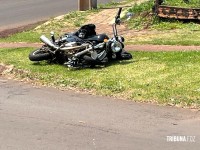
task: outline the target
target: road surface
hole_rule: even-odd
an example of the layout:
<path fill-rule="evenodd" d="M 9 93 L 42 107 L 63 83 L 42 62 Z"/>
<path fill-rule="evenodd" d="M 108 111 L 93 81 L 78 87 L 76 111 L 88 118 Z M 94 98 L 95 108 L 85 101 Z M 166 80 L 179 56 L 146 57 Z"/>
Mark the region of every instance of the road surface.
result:
<path fill-rule="evenodd" d="M 49 19 L 49 18 L 61 15 L 73 10 L 77 10 L 78 6 L 78 0 L 58 0 L 60 1 L 52 0 L 0 0 L 0 26 L 0 30 L 3 30 L 11 28 L 15 28 L 19 26 L 23 26 L 29 24 L 35 23 L 41 21 Z M 110 1 L 112 0 L 98 0 L 98 3 L 105 3 Z M 114 0 L 117 1 L 121 1 L 119 0 Z"/>
<path fill-rule="evenodd" d="M 94 149 L 101 150 L 173 150 L 197 150 L 200 146 L 200 112 L 175 108 L 157 106 L 146 104 L 140 104 L 128 101 L 118 100 L 110 98 L 77 93 L 70 91 L 62 91 L 52 88 L 38 87 L 34 87 L 30 85 L 0 78 L 0 91 L 1 95 L 0 100 L 0 150 L 76 150 L 90 150 Z M 182 138 L 182 142 L 177 142 L 178 138 Z"/>

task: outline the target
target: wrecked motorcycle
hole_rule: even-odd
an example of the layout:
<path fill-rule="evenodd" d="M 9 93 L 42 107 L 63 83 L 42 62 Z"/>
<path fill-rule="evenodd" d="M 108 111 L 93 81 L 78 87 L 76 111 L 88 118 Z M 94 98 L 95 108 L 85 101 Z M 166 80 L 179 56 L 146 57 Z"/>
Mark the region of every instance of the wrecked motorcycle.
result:
<path fill-rule="evenodd" d="M 40 61 L 47 60 L 51 62 L 55 62 L 61 64 L 67 65 L 68 67 L 75 68 L 89 67 L 93 67 L 97 65 L 106 65 L 109 61 L 114 60 L 120 60 L 131 59 L 132 55 L 124 50 L 124 38 L 118 35 L 117 25 L 120 25 L 121 21 L 120 16 L 122 9 L 123 8 L 119 8 L 117 15 L 116 15 L 114 24 L 112 24 L 114 37 L 110 38 L 105 34 L 96 34 L 95 28 L 97 27 L 93 24 L 83 25 L 79 30 L 74 33 L 67 33 L 62 36 L 56 40 L 53 32 L 51 32 L 51 41 L 46 36 L 42 35 L 40 38 L 44 45 L 40 48 L 33 51 L 29 54 L 29 59 L 32 61 Z"/>

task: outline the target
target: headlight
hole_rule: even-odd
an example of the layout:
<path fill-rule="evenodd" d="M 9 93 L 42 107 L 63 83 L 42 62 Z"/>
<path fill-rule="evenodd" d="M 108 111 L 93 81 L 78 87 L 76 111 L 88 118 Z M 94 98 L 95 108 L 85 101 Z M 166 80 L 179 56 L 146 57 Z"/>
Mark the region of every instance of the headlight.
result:
<path fill-rule="evenodd" d="M 123 47 L 121 43 L 117 41 L 114 41 L 111 45 L 111 47 L 112 51 L 116 53 L 122 50 Z"/>

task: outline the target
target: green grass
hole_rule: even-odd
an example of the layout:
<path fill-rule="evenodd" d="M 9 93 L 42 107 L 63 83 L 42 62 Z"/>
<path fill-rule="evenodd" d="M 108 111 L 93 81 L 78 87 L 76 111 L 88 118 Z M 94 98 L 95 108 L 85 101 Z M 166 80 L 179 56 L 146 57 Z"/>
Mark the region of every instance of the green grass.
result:
<path fill-rule="evenodd" d="M 189 0 L 189 2 L 188 3 L 183 0 L 165 0 L 163 3 L 163 5 L 175 6 L 179 7 L 194 8 L 200 8 L 200 0 Z"/>
<path fill-rule="evenodd" d="M 114 8 L 118 6 L 124 5 L 128 5 L 129 4 L 138 1 L 136 0 L 126 0 L 119 2 L 117 2 L 113 0 L 111 0 L 111 1 L 105 4 L 98 4 L 98 9 L 112 8 Z"/>
<path fill-rule="evenodd" d="M 133 52 L 134 58 L 133 60 L 115 62 L 109 65 L 105 68 L 70 70 L 66 67 L 54 64 L 49 64 L 45 62 L 39 63 L 33 63 L 28 60 L 28 54 L 33 49 L 27 48 L 23 48 L 19 49 L 0 49 L 1 54 L 0 57 L 0 62 L 7 64 L 13 64 L 18 70 L 24 70 L 24 74 L 18 72 L 14 75 L 23 78 L 27 78 L 38 81 L 47 85 L 70 88 L 71 87 L 90 90 L 101 95 L 106 95 L 138 101 L 147 102 L 155 102 L 161 104 L 167 104 L 188 107 L 200 107 L 200 56 L 200 52 L 192 51 L 194 52 Z"/>
<path fill-rule="evenodd" d="M 200 37 L 199 39 L 200 31 L 200 23 L 198 22 L 190 22 L 180 21 L 173 19 L 165 19 L 159 18 L 152 13 L 152 8 L 154 4 L 154 1 L 148 1 L 140 4 L 135 4 L 133 7 L 129 9 L 129 12 L 133 12 L 135 14 L 133 18 L 127 22 L 126 22 L 129 28 L 135 30 L 137 30 L 139 34 L 141 31 L 141 34 L 134 35 L 130 37 L 129 36 L 127 40 L 129 44 L 147 44 L 168 45 L 200 45 Z"/>
<path fill-rule="evenodd" d="M 161 104 L 167 104 L 186 107 L 193 107 L 200 108 L 200 52 L 195 51 L 191 52 L 133 52 L 134 58 L 133 60 L 114 62 L 105 68 L 86 69 L 76 70 L 70 70 L 66 67 L 55 64 L 49 64 L 45 62 L 37 63 L 29 62 L 28 55 L 33 49 L 29 48 L 20 48 L 18 49 L 0 49 L 0 62 L 8 65 L 12 64 L 15 68 L 12 73 L 18 78 L 27 78 L 46 85 L 67 88 L 71 88 L 72 87 L 76 89 L 92 91 L 97 94 L 112 96 L 119 98 L 123 98 L 141 102 L 153 102 Z M 135 12 L 135 17 L 127 23 L 131 29 L 142 30 L 142 33 L 134 34 L 127 40 L 127 43 L 136 44 L 153 44 L 176 45 L 200 45 L 200 28 L 199 24 L 193 23 L 186 23 L 174 20 L 160 19 L 154 16 L 150 13 L 153 5 L 153 1 L 149 1 L 138 5 L 135 5 L 128 11 Z M 63 34 L 65 30 L 69 29 L 71 30 L 77 28 L 85 22 L 88 15 L 92 15 L 94 13 L 98 13 L 99 10 L 91 10 L 93 11 L 79 12 L 72 12 L 59 19 L 51 19 L 48 24 L 42 24 L 39 28 L 29 31 L 22 32 L 0 40 L 0 42 L 39 42 L 39 38 L 41 34 L 49 34 L 50 31 L 54 30 L 57 34 Z M 116 3 L 110 3 L 105 7 L 118 6 Z M 131 2 L 134 0 L 128 0 Z"/>
<path fill-rule="evenodd" d="M 127 41 L 127 44 L 145 44 L 162 45 L 181 45 L 188 46 L 192 45 L 199 46 L 200 44 L 200 31 L 196 31 L 180 30 L 172 30 L 167 32 L 163 31 L 156 31 L 155 30 L 151 31 L 143 32 L 142 34 L 136 33 L 131 36 Z"/>
<path fill-rule="evenodd" d="M 198 23 L 190 22 L 186 22 L 180 21 L 173 19 L 162 19 L 155 16 L 152 12 L 152 8 L 154 5 L 154 1 L 148 1 L 140 4 L 136 4 L 131 8 L 127 11 L 134 13 L 135 14 L 134 18 L 129 21 L 128 24 L 130 27 L 130 28 L 142 30 L 140 29 L 146 29 L 163 30 L 168 30 L 179 29 L 196 30 L 200 30 L 200 24 Z"/>
<path fill-rule="evenodd" d="M 0 42 L 27 42 L 29 43 L 40 42 L 39 38 L 41 35 L 41 33 L 40 32 L 32 31 L 23 31 L 25 32 L 17 33 L 6 38 L 0 38 Z"/>

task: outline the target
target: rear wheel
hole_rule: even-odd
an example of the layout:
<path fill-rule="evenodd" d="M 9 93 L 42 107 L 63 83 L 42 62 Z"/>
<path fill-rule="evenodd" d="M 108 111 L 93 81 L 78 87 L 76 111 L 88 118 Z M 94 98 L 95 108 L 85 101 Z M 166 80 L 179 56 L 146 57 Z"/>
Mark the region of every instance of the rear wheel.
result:
<path fill-rule="evenodd" d="M 40 49 L 37 49 L 33 51 L 29 54 L 29 59 L 32 61 L 39 61 L 48 60 L 52 58 L 51 54 L 48 52 L 44 50 Z"/>

